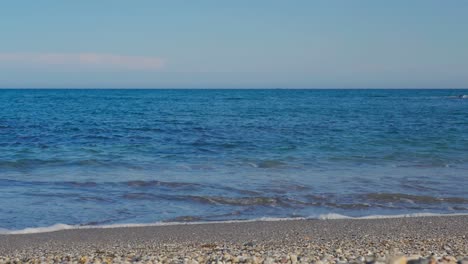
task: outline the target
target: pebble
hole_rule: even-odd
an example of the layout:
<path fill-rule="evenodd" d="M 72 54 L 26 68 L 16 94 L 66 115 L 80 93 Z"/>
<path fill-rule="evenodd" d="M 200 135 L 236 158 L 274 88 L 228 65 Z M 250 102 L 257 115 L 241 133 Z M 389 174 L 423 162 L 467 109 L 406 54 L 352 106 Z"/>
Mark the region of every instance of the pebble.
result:
<path fill-rule="evenodd" d="M 291 263 L 293 264 L 297 263 L 297 256 L 293 254 L 291 254 L 290 257 Z"/>
<path fill-rule="evenodd" d="M 285 244 L 280 242 L 276 243 L 262 243 L 250 244 L 251 242 L 235 244 L 210 244 L 210 246 L 194 244 L 184 245 L 173 244 L 156 246 L 148 244 L 128 247 L 117 247 L 111 249 L 95 251 L 91 247 L 88 251 L 83 249 L 77 250 L 70 249 L 63 253 L 51 252 L 39 250 L 36 255 L 29 255 L 20 251 L 8 256 L 0 256 L 0 264 L 29 263 L 64 263 L 87 264 L 136 263 L 179 264 L 310 264 L 325 264 L 329 263 L 338 264 L 352 263 L 357 264 L 468 264 L 466 241 L 450 244 L 450 250 L 456 254 L 450 255 L 446 253 L 446 247 L 437 246 L 438 241 L 434 240 L 421 242 L 411 241 L 407 243 L 387 241 L 380 243 L 370 243 L 364 246 L 357 246 L 352 242 L 346 243 L 340 240 L 321 244 L 308 243 L 293 243 Z M 421 254 L 422 247 L 431 249 Z M 420 255 L 411 255 L 419 252 Z"/>

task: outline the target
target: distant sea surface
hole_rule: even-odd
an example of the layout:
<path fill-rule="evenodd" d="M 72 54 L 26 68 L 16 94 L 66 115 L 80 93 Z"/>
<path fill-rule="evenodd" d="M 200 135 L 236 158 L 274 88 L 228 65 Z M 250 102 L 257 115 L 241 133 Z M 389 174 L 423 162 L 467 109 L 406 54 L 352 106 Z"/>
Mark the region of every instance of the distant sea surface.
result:
<path fill-rule="evenodd" d="M 0 90 L 0 229 L 16 230 L 31 227 L 41 227 L 61 223 L 72 225 L 105 225 L 109 224 L 230 220 L 263 218 L 317 217 L 326 214 L 337 214 L 349 216 L 390 215 L 420 213 L 468 213 L 468 100 L 457 96 L 468 95 L 468 90 L 277 90 Z"/>

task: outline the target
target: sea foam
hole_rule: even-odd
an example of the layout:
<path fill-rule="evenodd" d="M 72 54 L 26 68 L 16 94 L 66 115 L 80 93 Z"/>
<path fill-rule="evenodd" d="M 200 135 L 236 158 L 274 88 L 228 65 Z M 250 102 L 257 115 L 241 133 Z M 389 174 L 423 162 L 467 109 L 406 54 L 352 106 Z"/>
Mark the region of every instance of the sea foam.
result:
<path fill-rule="evenodd" d="M 164 226 L 187 225 L 221 224 L 232 223 L 266 222 L 285 221 L 310 220 L 330 220 L 351 219 L 358 220 L 381 219 L 408 218 L 411 217 L 429 217 L 452 216 L 468 216 L 468 213 L 450 214 L 424 213 L 403 214 L 393 215 L 372 215 L 357 217 L 348 216 L 334 213 L 327 214 L 323 214 L 316 216 L 283 218 L 263 217 L 254 219 L 244 220 L 211 221 L 187 222 L 165 222 L 143 223 L 114 224 L 108 225 L 99 225 L 95 226 L 91 225 L 70 225 L 58 223 L 47 227 L 32 227 L 19 230 L 9 230 L 0 228 L 0 235 L 13 235 L 30 234 L 54 232 L 58 231 L 67 230 L 92 229 L 101 229 L 122 228 L 141 227 Z"/>

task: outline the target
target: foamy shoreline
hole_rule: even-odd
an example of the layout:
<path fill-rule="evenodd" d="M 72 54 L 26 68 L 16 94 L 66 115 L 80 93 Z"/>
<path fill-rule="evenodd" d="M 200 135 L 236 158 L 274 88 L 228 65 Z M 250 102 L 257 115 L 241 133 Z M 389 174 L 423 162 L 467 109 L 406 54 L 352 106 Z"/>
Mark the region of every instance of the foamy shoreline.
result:
<path fill-rule="evenodd" d="M 397 215 L 371 215 L 356 217 L 349 216 L 333 213 L 329 214 L 324 214 L 316 216 L 306 217 L 284 218 L 263 217 L 254 219 L 240 220 L 212 221 L 175 222 L 165 222 L 143 223 L 112 224 L 108 225 L 69 225 L 60 223 L 44 227 L 34 227 L 17 230 L 0 229 L 0 235 L 8 235 L 29 234 L 53 232 L 65 230 L 84 229 L 99 229 L 137 227 L 170 226 L 173 225 L 193 225 L 212 224 L 235 223 L 261 222 L 276 221 L 316 220 L 326 220 L 349 219 L 359 220 L 370 219 L 387 219 L 398 218 L 421 217 L 453 216 L 468 216 L 468 214 L 448 214 L 426 213 L 401 214 Z"/>
<path fill-rule="evenodd" d="M 111 263 L 139 262 L 160 263 L 231 263 L 279 263 L 352 262 L 360 263 L 386 261 L 395 255 L 420 256 L 427 260 L 431 257 L 441 259 L 448 256 L 460 259 L 468 255 L 468 215 L 434 216 L 367 219 L 300 220 L 276 221 L 262 221 L 146 226 L 74 229 L 43 233 L 8 235 L 0 235 L 0 263 L 17 258 L 24 262 L 42 261 L 46 263 L 57 262 L 97 263 L 107 261 Z"/>

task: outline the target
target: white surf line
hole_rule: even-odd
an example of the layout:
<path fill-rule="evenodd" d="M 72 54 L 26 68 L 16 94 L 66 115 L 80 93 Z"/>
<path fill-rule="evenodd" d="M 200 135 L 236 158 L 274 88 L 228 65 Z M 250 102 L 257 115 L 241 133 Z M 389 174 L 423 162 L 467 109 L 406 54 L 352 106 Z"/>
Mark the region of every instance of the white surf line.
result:
<path fill-rule="evenodd" d="M 163 226 L 192 225 L 219 224 L 228 223 L 238 223 L 261 222 L 289 221 L 306 220 L 328 220 L 351 219 L 357 220 L 374 219 L 410 218 L 415 217 L 462 216 L 468 216 L 468 213 L 443 214 L 441 213 L 416 213 L 392 215 L 371 215 L 358 217 L 354 217 L 333 213 L 323 214 L 316 216 L 288 218 L 280 218 L 264 217 L 247 220 L 208 221 L 186 222 L 167 222 L 139 223 L 117 224 L 95 226 L 87 225 L 82 226 L 78 225 L 56 224 L 46 227 L 34 227 L 17 230 L 0 229 L 0 235 L 11 235 L 30 234 L 54 232 L 58 231 L 67 230 L 92 229 L 102 229 L 121 228 L 140 227 Z"/>

